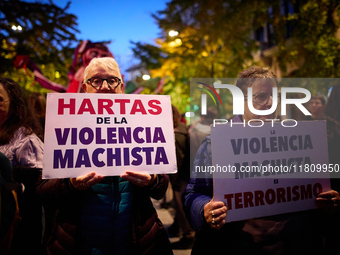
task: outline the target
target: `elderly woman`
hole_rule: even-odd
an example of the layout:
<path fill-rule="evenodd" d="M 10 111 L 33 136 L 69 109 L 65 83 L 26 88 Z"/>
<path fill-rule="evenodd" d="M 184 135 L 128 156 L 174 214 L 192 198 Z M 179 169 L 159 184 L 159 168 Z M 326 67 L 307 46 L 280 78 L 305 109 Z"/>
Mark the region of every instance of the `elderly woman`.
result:
<path fill-rule="evenodd" d="M 87 174 L 75 178 L 53 179 L 41 179 L 37 186 L 37 193 L 44 203 L 45 208 L 53 207 L 58 210 L 56 220 L 47 243 L 47 254 L 96 254 L 100 255 L 117 254 L 170 255 L 172 252 L 168 238 L 163 225 L 160 221 L 150 198 L 161 199 L 164 195 L 168 186 L 169 176 L 162 174 L 157 175 L 128 171 L 120 176 L 102 176 L 96 173 L 94 169 Z M 124 86 L 118 65 L 113 58 L 94 58 L 85 69 L 82 87 L 85 93 L 101 93 L 124 94 Z"/>
<path fill-rule="evenodd" d="M 35 184 L 38 178 L 42 168 L 43 156 L 43 144 L 40 138 L 42 138 L 42 128 L 30 108 L 28 102 L 27 98 L 19 84 L 8 78 L 0 78 L 0 152 L 4 154 L 11 162 L 13 166 L 13 177 L 15 181 L 23 184 L 24 189 L 24 193 L 19 199 L 20 215 L 22 219 L 14 236 L 12 246 L 13 254 L 23 254 L 28 251 L 33 254 L 39 254 L 41 250 L 42 225 L 41 221 L 42 209 L 41 205 L 35 195 Z"/>

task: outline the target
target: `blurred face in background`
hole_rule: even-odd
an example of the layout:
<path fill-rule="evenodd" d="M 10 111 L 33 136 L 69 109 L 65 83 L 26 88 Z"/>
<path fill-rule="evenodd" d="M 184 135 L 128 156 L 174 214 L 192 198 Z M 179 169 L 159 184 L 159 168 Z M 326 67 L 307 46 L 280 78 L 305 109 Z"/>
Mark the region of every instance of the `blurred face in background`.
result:
<path fill-rule="evenodd" d="M 90 48 L 92 49 L 88 49 L 85 53 L 84 52 L 83 59 L 86 67 L 88 65 L 93 58 L 97 58 L 108 57 L 109 55 L 108 51 L 103 50 L 98 48 Z"/>
<path fill-rule="evenodd" d="M 320 99 L 311 99 L 309 103 L 309 109 L 313 117 L 314 116 L 318 116 L 322 114 L 323 109 L 323 105 Z"/>
<path fill-rule="evenodd" d="M 2 84 L 0 82 L 0 130 L 2 125 L 5 122 L 8 117 L 8 115 L 10 104 L 10 100 L 9 96 L 7 92 L 4 88 Z"/>

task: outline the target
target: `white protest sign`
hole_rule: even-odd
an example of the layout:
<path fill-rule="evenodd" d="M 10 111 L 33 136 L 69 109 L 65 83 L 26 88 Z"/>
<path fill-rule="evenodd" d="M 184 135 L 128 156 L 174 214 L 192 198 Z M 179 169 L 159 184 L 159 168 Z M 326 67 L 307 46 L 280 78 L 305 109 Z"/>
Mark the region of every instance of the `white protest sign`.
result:
<path fill-rule="evenodd" d="M 266 123 L 261 127 L 256 128 L 247 126 L 216 125 L 211 131 L 214 189 L 215 200 L 225 202 L 228 208 L 226 220 L 228 222 L 312 209 L 317 209 L 315 199 L 319 193 L 330 190 L 326 128 L 326 121 L 311 121 L 309 122 L 299 122 L 297 126 L 288 128 L 276 123 Z"/>
<path fill-rule="evenodd" d="M 169 96 L 157 95 L 98 94 L 71 93 L 61 94 L 47 94 L 46 124 L 45 129 L 44 158 L 43 178 L 68 178 L 80 176 L 94 171 L 104 176 L 111 176 L 120 175 L 128 170 L 152 174 L 177 172 L 173 123 L 171 103 Z"/>

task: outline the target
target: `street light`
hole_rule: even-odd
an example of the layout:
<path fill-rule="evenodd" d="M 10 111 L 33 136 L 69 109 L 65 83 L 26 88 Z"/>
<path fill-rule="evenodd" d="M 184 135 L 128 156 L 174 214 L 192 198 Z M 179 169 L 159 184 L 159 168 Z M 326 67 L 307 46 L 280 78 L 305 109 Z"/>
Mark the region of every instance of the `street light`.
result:
<path fill-rule="evenodd" d="M 16 30 L 14 31 L 18 30 L 21 31 L 22 29 L 22 28 L 19 24 L 18 26 L 12 25 L 11 29 L 12 27 L 12 30 Z"/>
<path fill-rule="evenodd" d="M 190 118 L 194 117 L 195 115 L 195 113 L 193 112 L 186 112 L 185 115 L 185 117 Z"/>
<path fill-rule="evenodd" d="M 179 38 L 177 38 L 173 41 L 169 42 L 169 46 L 172 47 L 176 47 L 181 45 L 182 43 L 181 39 Z"/>
<path fill-rule="evenodd" d="M 150 75 L 144 74 L 142 77 L 143 80 L 149 80 L 151 78 Z"/>
<path fill-rule="evenodd" d="M 170 37 L 173 37 L 178 35 L 178 31 L 170 30 L 168 34 Z"/>

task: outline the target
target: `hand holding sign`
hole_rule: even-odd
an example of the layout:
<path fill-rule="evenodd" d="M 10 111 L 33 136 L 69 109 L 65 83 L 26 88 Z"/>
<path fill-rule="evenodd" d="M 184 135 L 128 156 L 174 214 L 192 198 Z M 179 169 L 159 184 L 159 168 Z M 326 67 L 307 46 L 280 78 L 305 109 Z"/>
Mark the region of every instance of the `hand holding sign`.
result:
<path fill-rule="evenodd" d="M 157 175 L 153 175 L 142 173 L 133 172 L 129 171 L 126 171 L 125 173 L 120 176 L 120 177 L 125 179 L 136 185 L 140 187 L 145 187 L 153 184 L 157 177 Z"/>
<path fill-rule="evenodd" d="M 74 188 L 78 189 L 79 190 L 85 190 L 91 187 L 101 181 L 104 177 L 101 175 L 96 175 L 95 171 L 90 173 L 86 175 L 80 176 L 76 178 L 71 178 L 70 181 Z"/>
<path fill-rule="evenodd" d="M 335 207 L 339 206 L 340 202 L 340 197 L 338 192 L 334 190 L 331 190 L 326 192 L 320 193 L 316 199 L 317 205 L 323 208 L 328 208 L 332 209 Z"/>
<path fill-rule="evenodd" d="M 226 214 L 227 212 L 227 208 L 224 202 L 219 201 L 215 201 L 213 196 L 211 201 L 204 206 L 204 216 L 207 223 L 213 228 L 220 229 L 225 223 Z"/>

